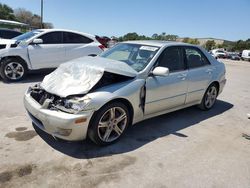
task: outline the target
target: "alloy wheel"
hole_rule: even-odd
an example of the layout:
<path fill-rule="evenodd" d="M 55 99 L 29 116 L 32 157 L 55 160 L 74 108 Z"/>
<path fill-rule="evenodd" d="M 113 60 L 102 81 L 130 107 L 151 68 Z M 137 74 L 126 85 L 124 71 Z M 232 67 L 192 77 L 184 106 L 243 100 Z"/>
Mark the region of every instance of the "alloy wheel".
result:
<path fill-rule="evenodd" d="M 24 67 L 19 63 L 15 62 L 12 62 L 8 63 L 5 67 L 4 72 L 6 76 L 7 77 L 11 80 L 17 80 L 21 78 L 24 74 Z"/>
<path fill-rule="evenodd" d="M 213 86 L 209 88 L 206 95 L 205 101 L 205 105 L 207 108 L 211 108 L 214 104 L 217 96 L 217 88 L 214 86 Z"/>
<path fill-rule="evenodd" d="M 98 125 L 98 135 L 100 139 L 104 142 L 111 142 L 119 138 L 123 132 L 125 130 L 128 119 L 127 115 L 124 109 L 120 107 L 112 107 L 105 112 L 100 119 Z"/>

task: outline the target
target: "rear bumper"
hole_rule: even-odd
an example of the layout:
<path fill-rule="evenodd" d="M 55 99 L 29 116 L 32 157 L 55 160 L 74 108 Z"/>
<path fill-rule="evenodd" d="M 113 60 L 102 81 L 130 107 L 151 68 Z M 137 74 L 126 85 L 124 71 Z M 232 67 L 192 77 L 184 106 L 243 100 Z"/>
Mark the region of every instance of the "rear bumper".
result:
<path fill-rule="evenodd" d="M 220 86 L 219 95 L 223 90 L 224 88 L 227 81 L 228 80 L 224 79 L 220 81 Z"/>
<path fill-rule="evenodd" d="M 43 109 L 41 105 L 32 98 L 29 93 L 26 93 L 24 97 L 24 105 L 34 125 L 46 132 L 54 137 L 57 137 L 65 140 L 74 141 L 82 140 L 86 139 L 89 122 L 93 114 L 93 111 L 87 111 L 81 114 L 71 114 L 59 111 L 55 111 L 47 109 Z M 87 120 L 81 123 L 75 123 L 75 121 L 81 119 L 85 119 Z"/>

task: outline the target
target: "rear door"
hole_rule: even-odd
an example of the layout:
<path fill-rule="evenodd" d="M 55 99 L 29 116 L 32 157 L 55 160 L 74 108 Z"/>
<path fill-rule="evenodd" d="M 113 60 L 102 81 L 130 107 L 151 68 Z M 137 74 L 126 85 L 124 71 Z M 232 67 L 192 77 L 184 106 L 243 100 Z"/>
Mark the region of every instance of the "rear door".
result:
<path fill-rule="evenodd" d="M 40 37 L 37 38 L 44 40 L 42 44 L 30 44 L 28 47 L 28 51 L 30 59 L 33 69 L 49 68 L 53 68 L 57 67 L 64 61 L 65 57 L 65 51 L 64 47 L 62 43 L 62 32 L 58 31 L 54 31 L 56 32 L 50 32 L 40 36 Z"/>
<path fill-rule="evenodd" d="M 65 61 L 67 61 L 92 54 L 96 54 L 97 55 L 101 53 L 103 51 L 98 47 L 98 43 L 95 42 L 91 39 L 87 37 L 76 33 L 68 32 L 63 32 L 63 41 L 66 51 L 66 57 Z"/>
<path fill-rule="evenodd" d="M 212 78 L 213 67 L 212 66 L 209 61 L 206 57 L 201 50 L 195 47 L 185 47 L 185 52 L 186 60 L 188 68 L 188 75 L 187 79 L 188 83 L 188 90 L 186 100 L 186 104 L 200 101 L 202 98 L 206 89 Z"/>

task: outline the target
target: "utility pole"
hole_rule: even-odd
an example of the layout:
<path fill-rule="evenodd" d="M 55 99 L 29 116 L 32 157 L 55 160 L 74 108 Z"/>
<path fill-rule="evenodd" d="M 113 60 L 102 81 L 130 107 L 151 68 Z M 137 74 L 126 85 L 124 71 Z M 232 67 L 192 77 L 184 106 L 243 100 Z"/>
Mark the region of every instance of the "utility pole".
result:
<path fill-rule="evenodd" d="M 41 22 L 40 20 L 41 24 L 40 22 L 41 26 L 41 30 L 43 27 L 43 0 L 41 0 Z"/>

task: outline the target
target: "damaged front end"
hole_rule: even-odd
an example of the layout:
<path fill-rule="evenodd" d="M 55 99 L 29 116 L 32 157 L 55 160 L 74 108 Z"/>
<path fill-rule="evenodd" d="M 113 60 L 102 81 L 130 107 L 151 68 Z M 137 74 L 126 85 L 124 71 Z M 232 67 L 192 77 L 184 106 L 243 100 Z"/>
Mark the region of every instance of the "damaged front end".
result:
<path fill-rule="evenodd" d="M 87 94 L 95 91 L 106 86 L 108 86 L 114 84 L 125 82 L 134 78 L 107 72 L 104 72 L 102 77 L 92 88 L 88 93 L 84 94 L 71 95 L 64 97 L 59 96 L 48 92 L 44 89 L 42 88 L 40 84 L 37 84 L 32 87 L 29 88 L 30 96 L 37 102 L 41 105 L 43 109 L 48 109 L 53 110 L 60 111 L 72 114 L 77 114 L 82 111 L 91 109 L 87 107 L 91 103 L 91 99 Z"/>
<path fill-rule="evenodd" d="M 41 105 L 43 109 L 46 109 L 60 111 L 66 112 L 72 114 L 76 114 L 83 110 L 87 106 L 91 99 L 84 95 L 80 97 L 81 96 L 71 96 L 63 98 L 59 96 L 49 93 L 43 89 L 41 88 L 39 84 L 37 84 L 34 86 L 29 88 L 30 96 Z"/>
<path fill-rule="evenodd" d="M 108 87 L 109 88 L 114 86 L 121 83 L 135 78 L 138 74 L 133 69 L 126 64 L 122 62 L 112 60 L 108 60 L 104 58 L 96 57 L 83 57 L 67 63 L 62 64 L 54 71 L 45 77 L 41 83 L 34 86 L 29 89 L 30 95 L 33 99 L 41 105 L 43 109 L 53 110 L 66 112 L 72 114 L 78 114 L 83 111 L 92 110 L 97 107 L 91 106 L 91 102 L 94 100 L 89 97 L 94 93 L 102 88 L 106 87 L 105 90 L 109 91 Z M 114 92 L 111 89 L 110 92 Z"/>

